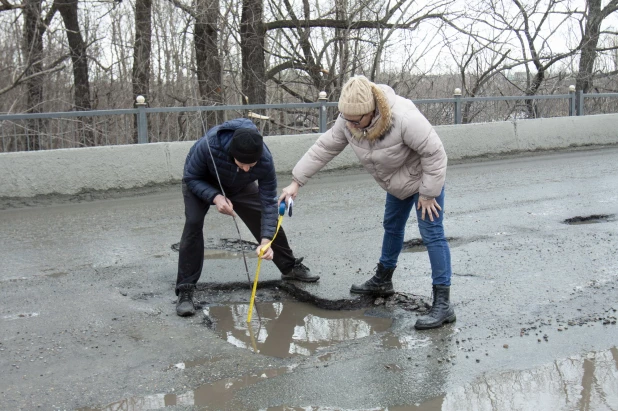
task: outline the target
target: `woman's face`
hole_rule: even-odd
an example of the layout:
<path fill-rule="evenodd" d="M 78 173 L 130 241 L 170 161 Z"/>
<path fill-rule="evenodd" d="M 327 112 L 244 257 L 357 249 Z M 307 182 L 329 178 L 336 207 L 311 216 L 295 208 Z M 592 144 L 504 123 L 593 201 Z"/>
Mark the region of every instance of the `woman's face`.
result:
<path fill-rule="evenodd" d="M 358 129 L 363 129 L 369 126 L 372 120 L 374 115 L 373 111 L 363 115 L 351 116 L 340 114 L 343 119 L 352 127 Z"/>

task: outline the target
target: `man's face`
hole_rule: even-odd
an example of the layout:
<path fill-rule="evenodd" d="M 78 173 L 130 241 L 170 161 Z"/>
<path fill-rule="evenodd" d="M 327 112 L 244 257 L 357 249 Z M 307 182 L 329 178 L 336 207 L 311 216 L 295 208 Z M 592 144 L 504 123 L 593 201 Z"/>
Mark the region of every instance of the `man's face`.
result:
<path fill-rule="evenodd" d="M 249 172 L 251 168 L 255 166 L 257 163 L 258 162 L 254 162 L 249 164 L 242 163 L 240 162 L 236 159 L 234 159 L 237 166 L 245 172 Z"/>
<path fill-rule="evenodd" d="M 358 129 L 363 129 L 369 126 L 373 118 L 374 114 L 373 112 L 362 115 L 352 116 L 340 114 L 343 119 L 352 127 Z"/>

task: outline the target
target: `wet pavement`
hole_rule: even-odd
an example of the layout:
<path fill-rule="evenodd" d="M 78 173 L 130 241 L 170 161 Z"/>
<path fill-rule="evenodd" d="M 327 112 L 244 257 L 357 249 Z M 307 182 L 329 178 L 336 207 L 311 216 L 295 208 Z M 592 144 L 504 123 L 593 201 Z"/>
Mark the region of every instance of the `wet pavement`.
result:
<path fill-rule="evenodd" d="M 406 246 L 393 280 L 401 299 L 367 300 L 349 295 L 350 284 L 367 280 L 379 257 L 384 194 L 370 177 L 357 170 L 321 174 L 300 191 L 292 218 L 285 217 L 284 225 L 293 249 L 321 279 L 318 284 L 279 284 L 279 274 L 271 263 L 262 264 L 257 298 L 262 324 L 245 322 L 250 291 L 232 219 L 209 213 L 205 225 L 207 252 L 198 298 L 202 309 L 189 319 L 176 317 L 173 291 L 178 253 L 171 247 L 178 242 L 184 221 L 179 187 L 154 187 L 126 197 L 73 202 L 63 197 L 30 201 L 31 207 L 0 210 L 0 370 L 0 409 L 169 410 L 216 409 L 243 410 L 470 410 L 485 409 L 618 410 L 618 257 L 618 148 L 608 148 L 455 164 L 448 168 L 445 227 L 452 246 L 453 278 L 452 294 L 458 321 L 437 330 L 418 332 L 412 327 L 431 292 L 429 263 L 413 217 L 407 225 Z M 250 273 L 253 277 L 256 261 L 251 247 L 247 252 Z M 280 187 L 288 183 L 289 176 L 280 176 Z"/>

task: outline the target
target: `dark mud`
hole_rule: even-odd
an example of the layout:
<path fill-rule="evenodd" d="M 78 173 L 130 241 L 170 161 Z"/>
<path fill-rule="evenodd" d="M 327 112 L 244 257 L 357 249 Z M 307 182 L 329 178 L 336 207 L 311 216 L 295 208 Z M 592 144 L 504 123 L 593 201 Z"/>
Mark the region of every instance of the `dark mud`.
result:
<path fill-rule="evenodd" d="M 616 220 L 616 216 L 613 214 L 594 214 L 596 215 L 584 216 L 578 216 L 564 220 L 564 223 L 570 225 L 593 224 L 611 222 Z"/>

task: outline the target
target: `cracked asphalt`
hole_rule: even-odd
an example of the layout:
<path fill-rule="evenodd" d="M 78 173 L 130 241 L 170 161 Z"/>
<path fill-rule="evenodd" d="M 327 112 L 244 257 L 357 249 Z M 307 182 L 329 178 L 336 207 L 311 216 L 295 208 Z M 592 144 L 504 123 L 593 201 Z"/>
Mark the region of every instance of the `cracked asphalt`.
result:
<path fill-rule="evenodd" d="M 0 410 L 65 409 L 188 410 L 199 409 L 262 410 L 555 409 L 618 409 L 618 257 L 618 146 L 488 159 L 477 159 L 450 165 L 447 174 L 445 231 L 451 242 L 453 272 L 452 294 L 458 322 L 437 330 L 415 331 L 416 313 L 391 304 L 372 305 L 374 312 L 394 318 L 390 330 L 344 341 L 312 354 L 282 358 L 265 356 L 230 344 L 205 325 L 202 312 L 189 319 L 176 317 L 173 292 L 178 254 L 170 247 L 179 241 L 184 220 L 180 185 L 153 187 L 125 192 L 0 201 L 0 370 Z M 285 217 L 284 226 L 293 249 L 321 279 L 319 283 L 294 285 L 320 300 L 348 300 L 350 284 L 367 279 L 379 258 L 385 193 L 360 169 L 321 173 L 300 190 L 292 218 Z M 402 254 L 393 279 L 396 291 L 428 300 L 432 291 L 427 253 L 412 246 Z M 208 258 L 201 281 L 218 284 L 247 282 L 242 258 Z M 231 219 L 211 211 L 205 221 L 207 244 L 238 237 Z M 272 263 L 264 263 L 259 280 L 276 282 L 280 277 Z M 412 244 L 420 237 L 413 216 L 408 223 L 405 239 Z M 569 225 L 564 220 L 595 215 L 604 217 L 595 223 Z M 291 176 L 281 175 L 278 186 L 288 185 Z M 256 258 L 248 258 L 250 274 L 254 274 Z"/>

